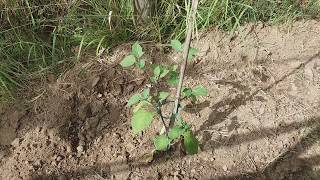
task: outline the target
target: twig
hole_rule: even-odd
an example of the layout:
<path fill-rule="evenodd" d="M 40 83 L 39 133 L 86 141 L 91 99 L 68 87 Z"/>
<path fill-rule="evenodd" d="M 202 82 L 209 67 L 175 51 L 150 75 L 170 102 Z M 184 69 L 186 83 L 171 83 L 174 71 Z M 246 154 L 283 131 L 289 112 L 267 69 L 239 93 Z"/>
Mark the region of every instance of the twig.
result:
<path fill-rule="evenodd" d="M 159 102 L 156 108 L 157 110 L 158 115 L 159 115 L 161 120 L 163 124 L 166 135 L 167 135 L 169 130 L 168 127 L 165 122 L 164 117 L 162 113 L 162 109 L 161 108 L 163 104 Z"/>
<path fill-rule="evenodd" d="M 174 124 L 176 117 L 177 114 L 179 110 L 179 105 L 181 93 L 185 72 L 187 65 L 188 56 L 191 42 L 193 27 L 193 23 L 196 17 L 196 13 L 198 4 L 198 0 L 192 0 L 192 6 L 191 15 L 188 24 L 188 28 L 187 35 L 184 46 L 183 57 L 183 61 L 181 66 L 180 71 L 179 81 L 176 93 L 175 102 L 174 108 L 172 114 L 170 118 L 169 128 L 171 128 Z"/>

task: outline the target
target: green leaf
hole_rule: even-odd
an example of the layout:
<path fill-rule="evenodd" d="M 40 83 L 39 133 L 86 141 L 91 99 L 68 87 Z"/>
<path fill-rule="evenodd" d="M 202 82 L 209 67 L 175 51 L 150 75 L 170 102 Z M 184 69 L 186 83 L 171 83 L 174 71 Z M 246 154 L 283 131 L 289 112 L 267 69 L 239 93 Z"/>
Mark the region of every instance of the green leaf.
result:
<path fill-rule="evenodd" d="M 194 48 L 191 47 L 189 50 L 188 56 L 188 60 L 191 61 L 198 52 L 198 49 Z"/>
<path fill-rule="evenodd" d="M 187 91 L 187 90 L 191 88 L 188 88 L 184 86 L 183 86 L 181 90 L 183 92 Z"/>
<path fill-rule="evenodd" d="M 182 89 L 182 93 L 183 92 L 185 96 L 190 97 L 193 93 L 191 88 L 183 87 Z"/>
<path fill-rule="evenodd" d="M 160 93 L 159 91 L 159 100 L 161 101 L 166 99 L 170 94 L 171 93 L 161 91 Z"/>
<path fill-rule="evenodd" d="M 160 78 L 162 78 L 166 76 L 170 71 L 167 69 L 163 69 L 163 70 L 160 75 Z"/>
<path fill-rule="evenodd" d="M 177 85 L 179 81 L 178 77 L 178 73 L 173 71 L 170 73 L 170 79 L 166 82 L 171 86 L 176 86 Z"/>
<path fill-rule="evenodd" d="M 155 149 L 159 151 L 163 151 L 167 150 L 170 144 L 170 142 L 169 138 L 165 135 L 161 135 L 154 137 L 153 141 L 154 143 Z"/>
<path fill-rule="evenodd" d="M 196 96 L 208 96 L 208 92 L 207 89 L 206 89 L 201 85 L 200 85 L 196 87 L 192 90 L 192 94 Z"/>
<path fill-rule="evenodd" d="M 140 103 L 136 105 L 133 110 L 133 113 L 135 113 L 141 109 L 148 109 L 148 107 L 152 107 L 152 104 L 146 100 L 142 100 L 139 102 Z"/>
<path fill-rule="evenodd" d="M 141 69 L 144 69 L 145 67 L 145 60 L 141 60 L 137 62 L 137 66 Z"/>
<path fill-rule="evenodd" d="M 129 107 L 139 102 L 141 102 L 139 101 L 143 99 L 142 98 L 141 94 L 136 94 L 132 96 L 128 101 L 127 106 Z"/>
<path fill-rule="evenodd" d="M 156 81 L 157 83 L 158 78 L 154 77 L 150 77 L 151 82 L 155 83 Z"/>
<path fill-rule="evenodd" d="M 150 125 L 153 119 L 154 113 L 150 112 L 149 112 L 143 109 L 138 109 L 133 115 L 131 123 L 132 128 L 134 133 L 139 133 L 144 130 L 147 129 Z"/>
<path fill-rule="evenodd" d="M 192 93 L 189 97 L 189 99 L 190 97 L 192 102 L 196 102 L 197 101 L 197 97 L 193 94 Z"/>
<path fill-rule="evenodd" d="M 156 66 L 154 69 L 153 74 L 154 72 L 154 76 L 158 78 L 159 77 L 161 73 L 161 69 L 160 66 Z"/>
<path fill-rule="evenodd" d="M 178 67 L 178 65 L 174 65 L 173 67 L 172 65 L 172 71 L 176 71 Z"/>
<path fill-rule="evenodd" d="M 168 134 L 168 137 L 172 140 L 179 138 L 183 133 L 184 131 L 184 129 L 178 126 L 176 126 L 171 129 L 170 130 Z"/>
<path fill-rule="evenodd" d="M 132 66 L 134 63 L 135 65 L 136 59 L 133 55 L 128 55 L 130 56 L 126 56 L 121 62 L 120 65 L 125 68 L 128 67 Z"/>
<path fill-rule="evenodd" d="M 140 58 L 143 54 L 142 48 L 138 42 L 137 42 L 133 44 L 132 49 L 132 56 L 133 54 L 136 58 Z"/>
<path fill-rule="evenodd" d="M 184 141 L 184 146 L 187 152 L 187 153 L 192 154 L 190 155 L 196 154 L 198 153 L 198 149 L 199 143 L 195 136 L 193 134 L 190 130 L 187 130 L 187 131 L 183 133 Z"/>
<path fill-rule="evenodd" d="M 183 48 L 182 43 L 178 40 L 171 40 L 171 47 L 178 52 L 182 52 L 183 50 Z"/>
<path fill-rule="evenodd" d="M 142 93 L 142 98 L 144 99 L 148 99 L 148 98 L 150 95 L 150 88 L 148 88 L 144 89 L 144 91 Z"/>

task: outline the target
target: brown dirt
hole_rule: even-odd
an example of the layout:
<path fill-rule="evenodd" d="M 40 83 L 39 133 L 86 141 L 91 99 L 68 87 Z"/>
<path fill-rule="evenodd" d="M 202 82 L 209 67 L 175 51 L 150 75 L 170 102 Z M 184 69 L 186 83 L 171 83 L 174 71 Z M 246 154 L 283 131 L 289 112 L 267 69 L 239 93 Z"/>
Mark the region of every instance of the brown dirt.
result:
<path fill-rule="evenodd" d="M 82 179 L 255 179 L 318 179 L 320 174 L 320 49 L 320 23 L 316 21 L 296 22 L 288 32 L 286 28 L 247 25 L 240 28 L 233 37 L 217 30 L 204 33 L 193 45 L 202 50 L 194 63 L 189 65 L 186 84 L 190 86 L 201 84 L 208 88 L 210 96 L 202 99 L 198 105 L 188 105 L 183 114 L 184 118 L 191 122 L 201 144 L 200 153 L 194 156 L 185 156 L 177 145 L 170 152 L 151 157 L 152 145 L 148 137 L 155 131 L 146 132 L 145 136 L 133 134 L 130 129 L 130 109 L 125 107 L 127 99 L 144 86 L 145 78 L 141 73 L 120 68 L 117 64 L 130 48 L 126 45 L 116 50 L 113 55 L 101 59 L 97 62 L 84 62 L 62 76 L 55 82 L 49 84 L 41 94 L 32 100 L 32 106 L 25 107 L 13 106 L 0 108 L 0 179 Z M 149 59 L 158 59 L 165 56 L 153 47 L 148 49 Z M 176 55 L 172 54 L 168 56 L 174 60 Z"/>

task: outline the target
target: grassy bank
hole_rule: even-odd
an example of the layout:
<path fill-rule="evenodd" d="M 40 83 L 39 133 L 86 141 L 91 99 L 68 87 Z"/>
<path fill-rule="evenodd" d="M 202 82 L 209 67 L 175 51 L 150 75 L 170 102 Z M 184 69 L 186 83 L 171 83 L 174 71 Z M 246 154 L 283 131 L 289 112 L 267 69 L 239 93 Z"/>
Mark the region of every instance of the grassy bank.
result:
<path fill-rule="evenodd" d="M 52 1 L 46 0 L 0 0 L 0 100 L 12 99 L 17 90 L 22 90 L 28 86 L 28 80 L 31 75 L 38 74 L 45 75 L 51 73 L 58 74 L 77 61 L 86 50 L 93 49 L 97 52 L 102 48 L 111 48 L 123 42 L 134 39 L 164 42 L 172 38 L 183 38 L 185 31 L 185 17 L 187 13 L 184 0 L 158 0 L 157 10 L 148 27 L 135 27 L 133 21 L 133 10 L 131 0 L 56 0 Z M 320 14 L 320 5 L 318 0 L 303 1 L 291 0 L 276 1 L 270 0 L 200 0 L 197 23 L 199 29 L 204 29 L 211 26 L 217 26 L 228 31 L 233 31 L 241 24 L 249 21 L 253 22 L 262 21 L 273 24 L 288 23 L 303 18 L 318 18 Z"/>

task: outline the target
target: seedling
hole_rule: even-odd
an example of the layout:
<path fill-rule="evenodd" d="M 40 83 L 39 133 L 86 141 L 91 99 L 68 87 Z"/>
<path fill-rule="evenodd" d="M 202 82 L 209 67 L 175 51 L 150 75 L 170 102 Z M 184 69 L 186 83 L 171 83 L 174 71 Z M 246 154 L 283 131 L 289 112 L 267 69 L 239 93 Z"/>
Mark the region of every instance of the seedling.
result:
<path fill-rule="evenodd" d="M 120 64 L 121 64 L 122 67 L 126 68 L 131 66 L 134 65 L 139 68 L 142 69 L 144 69 L 145 65 L 145 60 L 141 59 L 142 55 L 143 57 L 144 52 L 142 51 L 142 47 L 140 46 L 138 42 L 137 41 L 134 45 L 133 43 L 131 54 L 125 57 Z"/>
<path fill-rule="evenodd" d="M 137 42 L 133 44 L 131 53 L 122 60 L 120 64 L 123 68 L 137 67 L 143 69 L 152 68 L 152 75 L 149 79 L 148 85 L 144 88 L 142 92 L 133 95 L 128 101 L 127 106 L 129 107 L 133 107 L 133 114 L 131 122 L 131 126 L 134 133 L 140 133 L 149 128 L 152 122 L 157 116 L 165 128 L 165 132 L 158 135 L 152 138 L 156 150 L 161 151 L 167 150 L 170 146 L 181 138 L 183 138 L 184 147 L 187 153 L 192 154 L 196 154 L 198 151 L 198 141 L 194 135 L 190 127 L 182 118 L 180 114 L 181 110 L 183 110 L 183 105 L 179 104 L 179 110 L 177 114 L 172 114 L 171 117 L 165 117 L 162 111 L 163 106 L 169 103 L 173 103 L 174 102 L 168 98 L 173 96 L 168 92 L 157 89 L 153 89 L 160 83 L 165 83 L 169 86 L 176 86 L 179 80 L 178 78 L 177 65 L 170 66 L 161 64 L 161 65 L 146 64 L 141 58 L 144 53 L 141 46 Z M 208 96 L 208 91 L 201 85 L 194 88 L 183 87 L 181 92 L 182 94 L 182 100 L 191 100 L 191 102 L 196 102 L 199 96 Z M 171 47 L 180 53 L 183 45 L 177 40 L 171 40 Z M 190 48 L 195 50 L 189 51 L 188 61 L 191 61 L 198 51 L 194 48 Z M 169 119 L 174 119 L 174 126 L 169 126 Z M 143 63 L 139 62 L 143 61 Z"/>
<path fill-rule="evenodd" d="M 192 16 L 190 16 L 189 25 L 186 40 L 184 47 L 180 41 L 176 40 L 171 40 L 171 47 L 178 52 L 183 52 L 183 58 L 181 64 L 180 73 L 178 74 L 177 70 L 178 66 L 176 65 L 171 66 L 169 65 L 147 65 L 145 61 L 140 59 L 144 55 L 142 48 L 138 42 L 133 44 L 131 53 L 122 60 L 120 64 L 122 67 L 127 68 L 135 66 L 144 70 L 151 67 L 153 74 L 150 78 L 146 88 L 140 93 L 133 95 L 129 100 L 127 106 L 133 107 L 133 114 L 131 122 L 132 129 L 134 133 L 140 133 L 149 128 L 156 116 L 161 120 L 163 127 L 159 135 L 152 138 L 156 151 L 165 151 L 169 149 L 172 144 L 182 138 L 184 147 L 187 153 L 192 154 L 198 153 L 198 149 L 199 143 L 187 122 L 182 119 L 181 112 L 184 106 L 181 102 L 183 100 L 189 99 L 193 102 L 197 101 L 199 96 L 208 96 L 208 91 L 202 86 L 198 86 L 194 88 L 182 87 L 187 62 L 192 60 L 198 51 L 197 49 L 190 47 L 193 24 L 195 17 L 198 1 L 194 0 L 192 2 Z M 171 94 L 158 88 L 160 83 L 166 83 L 170 86 L 177 86 L 176 96 L 174 102 L 168 98 L 172 95 Z M 170 116 L 166 117 L 162 110 L 163 106 L 169 103 L 174 103 L 174 107 Z"/>

